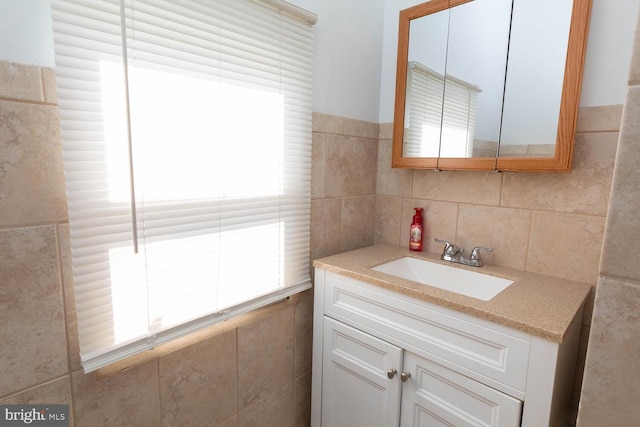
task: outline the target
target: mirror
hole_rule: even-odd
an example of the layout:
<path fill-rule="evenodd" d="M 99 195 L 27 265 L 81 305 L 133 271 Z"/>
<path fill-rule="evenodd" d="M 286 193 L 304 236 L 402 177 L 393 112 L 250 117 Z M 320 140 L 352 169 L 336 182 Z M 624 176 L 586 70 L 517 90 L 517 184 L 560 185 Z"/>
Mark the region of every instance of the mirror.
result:
<path fill-rule="evenodd" d="M 476 170 L 570 171 L 591 0 L 431 0 L 400 12 L 400 21 L 392 167 Z"/>

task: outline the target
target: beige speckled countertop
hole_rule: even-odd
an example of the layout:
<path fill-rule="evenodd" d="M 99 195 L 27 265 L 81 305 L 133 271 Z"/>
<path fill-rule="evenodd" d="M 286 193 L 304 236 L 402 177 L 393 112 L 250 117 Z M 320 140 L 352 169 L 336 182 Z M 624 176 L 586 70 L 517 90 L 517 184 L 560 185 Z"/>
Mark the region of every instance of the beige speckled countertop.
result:
<path fill-rule="evenodd" d="M 590 293 L 591 285 L 547 276 L 494 266 L 486 265 L 480 268 L 468 267 L 439 260 L 439 254 L 413 252 L 398 246 L 383 244 L 318 259 L 313 262 L 314 267 L 337 273 L 432 303 L 466 313 L 532 334 L 554 342 L 561 343 L 570 324 Z M 370 268 L 405 256 L 409 256 L 509 279 L 515 282 L 490 300 L 485 301 L 375 271 Z"/>

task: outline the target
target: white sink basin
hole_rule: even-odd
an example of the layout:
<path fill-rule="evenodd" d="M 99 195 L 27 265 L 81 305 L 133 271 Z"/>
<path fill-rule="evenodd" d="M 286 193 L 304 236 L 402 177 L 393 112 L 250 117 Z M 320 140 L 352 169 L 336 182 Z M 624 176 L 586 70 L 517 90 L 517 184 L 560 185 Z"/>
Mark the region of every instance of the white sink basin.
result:
<path fill-rule="evenodd" d="M 481 273 L 466 270 L 410 257 L 406 257 L 370 268 L 373 270 L 450 291 L 482 300 L 488 301 L 514 282 L 513 281 Z"/>

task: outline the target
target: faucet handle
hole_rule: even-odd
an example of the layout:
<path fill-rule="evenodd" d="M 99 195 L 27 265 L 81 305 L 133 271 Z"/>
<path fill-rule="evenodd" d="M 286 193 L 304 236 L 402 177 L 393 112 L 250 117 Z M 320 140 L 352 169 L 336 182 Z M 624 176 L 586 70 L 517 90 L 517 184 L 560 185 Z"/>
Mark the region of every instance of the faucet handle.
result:
<path fill-rule="evenodd" d="M 454 244 L 446 240 L 442 240 L 437 238 L 433 239 L 438 243 L 441 243 L 445 244 L 441 258 L 447 260 L 451 260 L 451 256 L 452 257 L 460 252 L 460 249 Z"/>
<path fill-rule="evenodd" d="M 481 260 L 480 251 L 484 251 L 491 252 L 493 251 L 493 248 L 481 247 L 474 247 L 472 251 L 471 252 L 469 259 L 473 261 L 477 261 Z"/>

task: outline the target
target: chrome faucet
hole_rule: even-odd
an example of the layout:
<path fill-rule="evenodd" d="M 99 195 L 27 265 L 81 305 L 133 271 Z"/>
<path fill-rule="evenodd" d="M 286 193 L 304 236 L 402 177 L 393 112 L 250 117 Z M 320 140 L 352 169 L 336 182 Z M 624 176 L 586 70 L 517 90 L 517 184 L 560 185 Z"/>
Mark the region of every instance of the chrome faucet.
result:
<path fill-rule="evenodd" d="M 479 267 L 483 266 L 483 261 L 480 254 L 480 251 L 486 251 L 490 252 L 494 249 L 485 247 L 474 247 L 469 257 L 467 259 L 464 255 L 464 249 L 446 240 L 435 238 L 436 242 L 445 244 L 441 257 L 442 260 L 461 264 L 475 267 Z"/>

